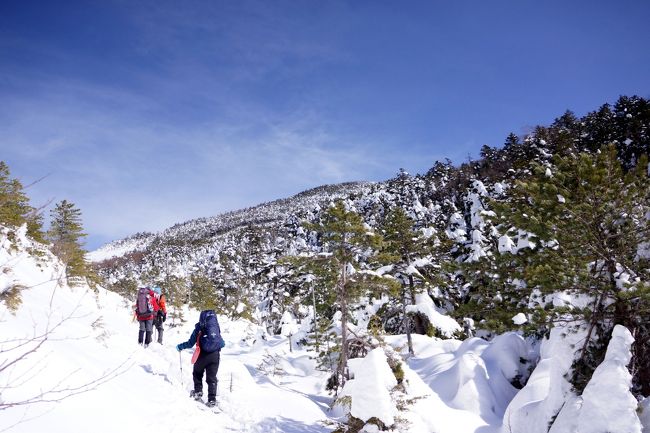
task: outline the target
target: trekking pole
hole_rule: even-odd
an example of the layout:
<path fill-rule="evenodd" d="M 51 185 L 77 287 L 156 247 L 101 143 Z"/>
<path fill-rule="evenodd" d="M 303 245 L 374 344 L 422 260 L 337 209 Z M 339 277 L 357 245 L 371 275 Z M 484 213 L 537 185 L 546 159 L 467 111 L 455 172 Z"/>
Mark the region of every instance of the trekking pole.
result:
<path fill-rule="evenodd" d="M 183 376 L 182 361 L 181 353 L 179 350 L 179 362 L 181 374 L 181 383 L 183 390 L 184 388 L 183 380 Z"/>

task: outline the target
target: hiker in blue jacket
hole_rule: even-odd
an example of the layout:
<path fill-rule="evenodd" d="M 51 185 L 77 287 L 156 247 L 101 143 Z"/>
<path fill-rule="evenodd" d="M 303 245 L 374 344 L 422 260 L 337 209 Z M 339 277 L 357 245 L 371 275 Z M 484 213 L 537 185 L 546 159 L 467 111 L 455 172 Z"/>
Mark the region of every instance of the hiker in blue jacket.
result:
<path fill-rule="evenodd" d="M 176 347 L 178 351 L 196 346 L 195 354 L 191 360 L 194 364 L 193 371 L 193 376 L 194 390 L 190 392 L 190 396 L 198 401 L 202 400 L 203 393 L 202 391 L 203 387 L 202 383 L 204 371 L 206 374 L 206 380 L 208 388 L 208 397 L 207 406 L 212 407 L 216 405 L 217 378 L 216 377 L 220 361 L 220 350 L 226 345 L 221 336 L 220 329 L 216 314 L 214 310 L 205 310 L 200 313 L 199 322 L 195 324 L 195 327 L 189 339 L 185 342 L 178 344 Z"/>

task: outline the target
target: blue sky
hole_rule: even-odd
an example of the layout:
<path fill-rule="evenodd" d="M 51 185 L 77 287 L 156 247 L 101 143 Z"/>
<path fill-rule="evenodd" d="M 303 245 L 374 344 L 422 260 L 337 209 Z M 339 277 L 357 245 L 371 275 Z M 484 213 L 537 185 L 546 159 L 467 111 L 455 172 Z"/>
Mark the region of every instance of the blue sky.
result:
<path fill-rule="evenodd" d="M 650 2 L 642 1 L 308 1 L 172 1 L 32 2 L 5 0 L 0 3 L 0 157 L 25 184 L 48 175 L 27 191 L 35 206 L 68 198 L 82 209 L 90 249 L 139 231 L 156 231 L 185 220 L 224 212 L 287 196 L 321 184 L 355 180 L 385 180 L 402 168 L 412 173 L 425 172 L 437 160 L 449 158 L 457 164 L 477 155 L 482 144 L 500 146 L 509 132 L 523 134 L 536 124 L 547 124 L 569 108 L 580 116 L 623 94 L 650 97 Z"/>

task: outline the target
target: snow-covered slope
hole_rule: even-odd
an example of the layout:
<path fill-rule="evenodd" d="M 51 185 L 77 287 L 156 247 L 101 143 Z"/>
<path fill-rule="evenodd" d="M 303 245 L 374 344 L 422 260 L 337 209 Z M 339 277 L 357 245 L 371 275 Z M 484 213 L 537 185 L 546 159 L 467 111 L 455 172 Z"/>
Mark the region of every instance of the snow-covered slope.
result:
<path fill-rule="evenodd" d="M 71 287 L 61 280 L 61 265 L 52 256 L 36 259 L 27 250 L 35 245 L 21 236 L 18 248 L 8 240 L 5 231 L 1 241 L 0 264 L 3 269 L 2 291 L 17 284 L 22 285 L 22 305 L 14 315 L 0 303 L 1 336 L 0 346 L 0 431 L 25 432 L 134 432 L 154 430 L 159 432 L 268 431 L 328 431 L 319 421 L 325 420 L 328 397 L 322 390 L 323 376 L 314 371 L 314 363 L 303 353 L 290 354 L 287 341 L 282 337 L 263 342 L 253 340 L 259 333 L 252 324 L 244 322 L 231 323 L 222 317 L 222 331 L 228 343 L 223 351 L 219 376 L 219 413 L 215 415 L 188 398 L 191 382 L 190 353 L 177 353 L 174 345 L 187 339 L 193 328 L 193 321 L 166 330 L 164 345 L 153 344 L 147 349 L 137 345 L 137 322 L 133 323 L 129 301 L 99 287 L 96 293 L 85 286 Z M 264 366 L 268 359 L 277 359 L 283 375 L 266 375 Z M 186 311 L 187 316 L 199 318 L 196 311 Z"/>
<path fill-rule="evenodd" d="M 405 335 L 392 336 L 364 358 L 350 360 L 352 377 L 341 393 L 348 398 L 331 411 L 332 399 L 323 389 L 328 375 L 316 370 L 312 353 L 294 344 L 291 352 L 288 337 L 266 335 L 265 330 L 245 320 L 230 321 L 222 317 L 222 331 L 227 344 L 223 351 L 219 373 L 218 410 L 217 414 L 188 398 L 191 381 L 190 352 L 177 353 L 173 345 L 188 338 L 194 321 L 167 327 L 164 345 L 153 344 L 146 349 L 137 345 L 137 324 L 133 322 L 129 301 L 99 287 L 95 293 L 85 285 L 70 287 L 62 277 L 62 265 L 42 247 L 26 239 L 24 228 L 14 233 L 0 227 L 0 294 L 11 288 L 22 287 L 22 305 L 14 314 L 0 302 L 0 431 L 25 432 L 216 432 L 330 432 L 347 413 L 368 422 L 362 431 L 377 431 L 377 420 L 399 432 L 427 433 L 504 432 L 522 433 L 549 428 L 545 416 L 563 405 L 578 416 L 558 417 L 552 432 L 640 432 L 641 424 L 635 413 L 636 403 L 629 393 L 629 374 L 624 366 L 629 360 L 630 333 L 624 328 L 617 326 L 606 357 L 578 402 L 559 381 L 572 356 L 573 341 L 558 331 L 542 345 L 541 360 L 527 385 L 520 391 L 514 387 L 537 357 L 537 351 L 516 333 L 503 334 L 488 342 L 475 337 L 464 341 L 439 339 L 420 335 L 413 336 L 417 356 L 407 359 Z M 397 360 L 403 372 L 399 385 L 387 358 Z M 198 318 L 198 312 L 186 310 L 185 317 Z"/>
<path fill-rule="evenodd" d="M 249 208 L 232 211 L 220 215 L 192 220 L 177 224 L 156 234 L 150 233 L 140 233 L 122 240 L 117 240 L 89 253 L 87 257 L 90 261 L 98 262 L 115 257 L 121 257 L 136 251 L 145 251 L 151 244 L 162 243 L 186 243 L 194 241 L 205 243 L 224 236 L 239 228 L 249 225 L 266 225 L 286 221 L 289 217 L 309 211 L 317 207 L 324 201 L 359 193 L 371 183 L 364 182 L 350 182 L 334 185 L 326 185 L 308 190 L 287 198 L 265 203 Z"/>

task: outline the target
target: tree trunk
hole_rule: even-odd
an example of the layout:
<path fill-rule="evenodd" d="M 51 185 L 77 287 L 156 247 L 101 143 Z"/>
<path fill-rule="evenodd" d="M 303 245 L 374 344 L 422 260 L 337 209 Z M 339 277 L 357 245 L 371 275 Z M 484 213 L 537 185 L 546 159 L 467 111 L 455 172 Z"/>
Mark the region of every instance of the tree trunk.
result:
<path fill-rule="evenodd" d="M 315 293 L 315 289 L 313 284 L 312 282 L 311 289 L 312 298 L 313 316 L 313 320 L 315 337 L 316 347 L 316 352 L 320 352 L 319 345 L 320 347 L 318 329 L 317 315 L 316 308 Z"/>
<path fill-rule="evenodd" d="M 409 275 L 409 291 L 411 304 L 413 304 L 413 306 L 416 302 L 414 286 L 414 280 L 412 275 Z M 410 267 L 410 262 L 409 265 Z"/>
<path fill-rule="evenodd" d="M 604 294 L 600 294 L 594 302 L 594 306 L 587 334 L 584 341 L 583 345 L 581 349 L 580 362 L 584 362 L 586 358 L 588 348 L 591 341 L 592 334 L 596 325 L 601 317 L 602 304 L 604 296 Z"/>
<path fill-rule="evenodd" d="M 339 360 L 338 373 L 340 386 L 344 385 L 347 378 L 346 370 L 347 370 L 348 351 L 347 332 L 347 319 L 348 311 L 346 291 L 347 274 L 346 263 L 342 263 L 341 277 L 339 291 L 339 300 L 342 314 L 341 319 L 341 355 Z"/>
<path fill-rule="evenodd" d="M 427 330 L 425 324 L 421 315 L 416 313 L 414 316 L 414 322 L 415 332 L 421 335 L 425 335 Z M 409 275 L 409 293 L 412 306 L 416 304 L 414 282 L 413 275 Z"/>
<path fill-rule="evenodd" d="M 641 395 L 646 396 L 650 395 L 650 333 L 647 326 L 641 325 L 634 330 L 634 336 L 635 340 L 632 349 L 633 358 L 630 367 L 630 371 L 633 376 L 633 383 L 637 388 Z"/>
<path fill-rule="evenodd" d="M 414 352 L 412 340 L 409 317 L 406 310 L 406 290 L 404 286 L 402 288 L 402 306 L 403 322 L 403 326 L 406 332 L 409 355 L 414 355 Z"/>

